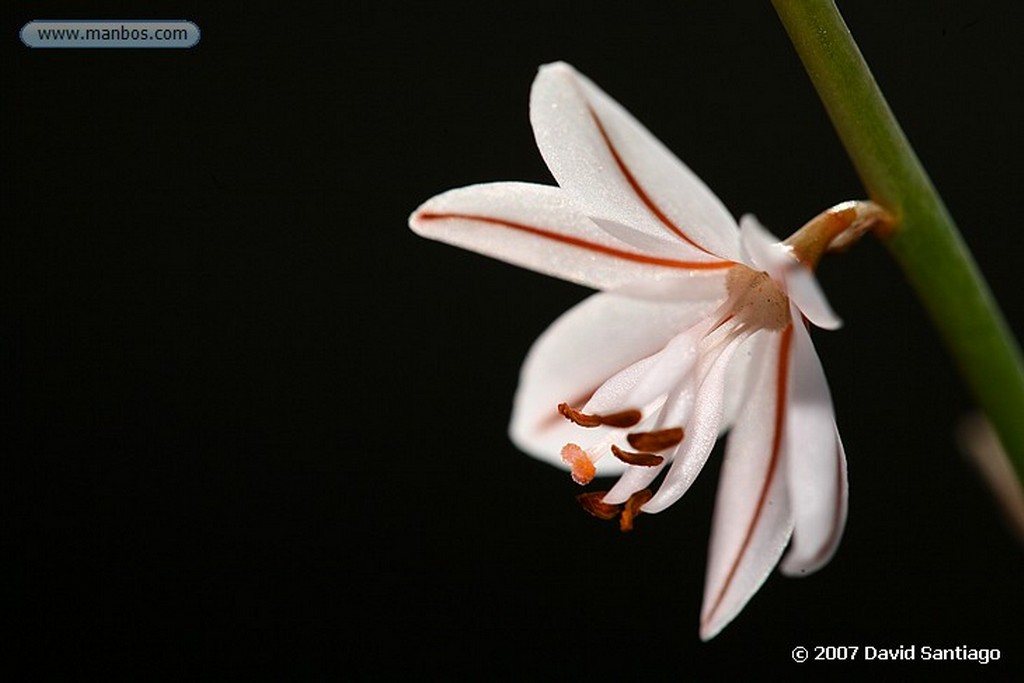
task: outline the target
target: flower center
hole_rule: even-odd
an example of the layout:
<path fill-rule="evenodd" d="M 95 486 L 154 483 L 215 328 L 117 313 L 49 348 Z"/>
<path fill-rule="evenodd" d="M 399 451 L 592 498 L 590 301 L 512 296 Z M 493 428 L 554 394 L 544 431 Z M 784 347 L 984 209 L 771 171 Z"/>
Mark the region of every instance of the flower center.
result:
<path fill-rule="evenodd" d="M 767 273 L 755 271 L 745 266 L 737 265 L 729 271 L 726 282 L 727 289 L 730 299 L 734 302 L 732 308 L 734 317 L 738 322 L 761 329 L 778 330 L 784 329 L 790 323 L 789 301 L 787 296 Z"/>

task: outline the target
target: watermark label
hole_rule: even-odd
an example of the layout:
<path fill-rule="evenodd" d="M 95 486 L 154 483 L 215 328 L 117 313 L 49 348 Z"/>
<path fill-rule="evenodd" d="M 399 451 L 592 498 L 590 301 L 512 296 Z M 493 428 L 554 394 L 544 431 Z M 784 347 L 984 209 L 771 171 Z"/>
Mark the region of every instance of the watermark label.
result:
<path fill-rule="evenodd" d="M 864 661 L 873 662 L 909 661 L 968 662 L 987 664 L 999 661 L 1002 656 L 1001 650 L 997 648 L 976 647 L 965 645 L 946 646 L 906 644 L 891 646 L 869 645 L 828 645 L 796 646 L 791 651 L 791 657 L 796 663 L 813 662 Z"/>
<path fill-rule="evenodd" d="M 21 41 L 29 48 L 67 49 L 126 48 L 171 49 L 192 48 L 200 41 L 200 30 L 195 23 L 185 20 L 34 20 L 25 24 L 20 31 Z"/>

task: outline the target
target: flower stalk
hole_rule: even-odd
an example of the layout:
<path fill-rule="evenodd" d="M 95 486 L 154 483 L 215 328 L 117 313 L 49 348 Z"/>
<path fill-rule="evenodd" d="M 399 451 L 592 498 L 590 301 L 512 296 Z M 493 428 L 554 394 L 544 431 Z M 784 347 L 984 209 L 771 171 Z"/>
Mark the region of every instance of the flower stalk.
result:
<path fill-rule="evenodd" d="M 930 315 L 971 390 L 995 428 L 1020 485 L 1024 489 L 1024 360 L 1018 346 L 965 243 L 885 100 L 851 34 L 832 0 L 771 0 L 808 73 L 871 199 L 886 209 L 895 219 L 894 229 L 882 240 L 903 270 Z"/>

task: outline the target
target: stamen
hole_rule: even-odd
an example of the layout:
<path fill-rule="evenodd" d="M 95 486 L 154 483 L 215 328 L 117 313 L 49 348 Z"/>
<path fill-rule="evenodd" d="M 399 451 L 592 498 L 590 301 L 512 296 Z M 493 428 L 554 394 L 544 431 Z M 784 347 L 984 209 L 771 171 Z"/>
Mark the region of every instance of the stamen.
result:
<path fill-rule="evenodd" d="M 565 445 L 561 451 L 561 458 L 571 469 L 571 475 L 574 481 L 581 485 L 585 485 L 591 482 L 596 473 L 596 469 L 592 461 L 584 450 L 576 444 L 570 443 Z"/>
<path fill-rule="evenodd" d="M 585 511 L 599 519 L 608 520 L 614 519 L 620 512 L 621 506 L 604 503 L 602 498 L 607 494 L 606 490 L 581 494 L 576 498 Z"/>
<path fill-rule="evenodd" d="M 633 527 L 633 522 L 636 517 L 641 512 L 640 508 L 654 496 L 650 489 L 643 489 L 631 495 L 624 505 L 620 519 L 620 530 L 623 532 L 631 531 Z"/>
<path fill-rule="evenodd" d="M 640 422 L 642 416 L 640 411 L 633 409 L 605 415 L 595 414 L 587 414 L 573 408 L 566 403 L 558 404 L 558 410 L 565 418 L 582 427 L 595 427 L 603 425 L 619 428 L 630 428 Z"/>
<path fill-rule="evenodd" d="M 654 453 L 646 452 L 637 452 L 625 451 L 612 444 L 611 449 L 614 456 L 626 464 L 644 466 L 653 466 L 660 465 L 664 460 L 664 458 Z"/>
<path fill-rule="evenodd" d="M 631 495 L 624 505 L 609 504 L 602 501 L 607 491 L 598 491 L 581 494 L 576 497 L 582 508 L 593 516 L 603 520 L 610 520 L 619 515 L 620 531 L 627 532 L 632 530 L 634 521 L 641 511 L 641 507 L 653 497 L 651 489 L 643 489 Z"/>
<path fill-rule="evenodd" d="M 681 427 L 673 428 L 648 432 L 643 432 L 631 433 L 627 435 L 627 439 L 631 446 L 641 451 L 655 452 L 669 449 L 679 444 L 682 440 L 684 436 L 684 431 Z"/>

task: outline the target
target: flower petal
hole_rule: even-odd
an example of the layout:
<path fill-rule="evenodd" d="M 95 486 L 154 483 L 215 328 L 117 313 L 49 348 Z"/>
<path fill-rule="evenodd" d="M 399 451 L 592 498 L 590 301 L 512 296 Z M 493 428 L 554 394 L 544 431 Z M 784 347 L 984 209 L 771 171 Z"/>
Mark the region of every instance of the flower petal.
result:
<path fill-rule="evenodd" d="M 603 500 L 611 504 L 620 504 L 625 502 L 634 494 L 650 485 L 683 446 L 683 441 L 669 453 L 662 454 L 667 456 L 663 462 L 653 467 L 627 467 L 621 476 L 605 496 Z M 677 380 L 661 409 L 653 429 L 663 429 L 668 425 L 677 426 L 683 424 L 691 413 L 698 381 L 687 376 Z M 667 418 L 672 422 L 666 422 Z"/>
<path fill-rule="evenodd" d="M 675 387 L 680 384 L 696 365 L 699 355 L 701 343 L 714 321 L 709 317 L 705 317 L 692 326 L 669 341 L 660 351 L 633 364 L 604 383 L 593 396 L 585 408 L 585 412 L 608 412 L 646 405 L 658 398 L 666 395 Z"/>
<path fill-rule="evenodd" d="M 673 337 L 690 326 L 716 305 L 715 301 L 688 301 L 672 302 L 640 300 L 610 293 L 599 293 L 588 298 L 561 316 L 540 336 L 531 349 L 522 368 L 510 426 L 510 436 L 518 447 L 536 457 L 563 467 L 559 453 L 566 443 L 600 438 L 599 432 L 606 428 L 584 429 L 565 420 L 557 411 L 558 403 L 566 402 L 575 407 L 583 406 L 607 380 L 637 361 L 658 351 Z M 613 458 L 602 458 L 598 464 L 598 476 L 621 472 L 623 465 Z"/>
<path fill-rule="evenodd" d="M 838 329 L 843 323 L 832 309 L 811 270 L 797 260 L 789 247 L 779 242 L 751 215 L 743 215 L 740 224 L 741 240 L 744 262 L 755 269 L 766 272 L 778 283 L 783 285 L 789 297 L 797 306 L 802 314 L 815 325 L 824 329 Z"/>
<path fill-rule="evenodd" d="M 762 335 L 752 335 L 752 339 L 738 348 L 729 364 L 727 371 L 725 390 L 725 402 L 720 430 L 720 436 L 733 426 L 742 407 L 746 403 L 755 383 L 757 372 L 753 371 L 765 360 L 762 358 L 766 345 L 756 341 Z"/>
<path fill-rule="evenodd" d="M 680 240 L 673 235 L 657 236 L 638 230 L 631 226 L 622 225 L 613 221 L 587 215 L 593 222 L 613 237 L 643 253 L 662 256 L 682 260 L 701 259 L 708 260 L 702 253 L 695 254 L 693 246 Z"/>
<path fill-rule="evenodd" d="M 782 244 L 751 214 L 746 214 L 741 217 L 740 224 L 741 258 L 744 263 L 755 270 L 766 272 L 779 283 L 785 283 L 784 274 L 788 267 L 797 260 L 788 251 L 786 246 Z"/>
<path fill-rule="evenodd" d="M 702 640 L 711 639 L 736 616 L 760 587 L 778 561 L 791 535 L 793 524 L 786 482 L 784 433 L 786 422 L 786 403 L 792 330 L 792 326 L 764 337 L 768 362 L 761 364 L 755 386 L 729 438 L 721 471 L 712 529 L 700 630 Z"/>
<path fill-rule="evenodd" d="M 669 471 L 655 495 L 643 507 L 643 512 L 654 513 L 662 511 L 680 499 L 696 479 L 706 462 L 719 436 L 725 408 L 725 388 L 730 362 L 737 349 L 747 339 L 747 335 L 730 335 L 715 348 L 703 351 L 698 371 L 701 383 L 695 389 L 691 413 L 685 423 L 685 437 L 678 448 Z"/>
<path fill-rule="evenodd" d="M 446 192 L 429 200 L 417 209 L 410 218 L 410 227 L 420 235 L 465 248 L 543 273 L 598 289 L 621 287 L 633 282 L 688 278 L 698 271 L 706 275 L 725 271 L 722 263 L 690 262 L 643 253 L 617 240 L 574 209 L 563 192 L 558 188 L 526 183 L 505 182 L 475 185 Z"/>
<path fill-rule="evenodd" d="M 829 561 L 840 541 L 847 514 L 847 488 L 845 456 L 835 423 L 833 407 L 823 370 L 807 330 L 797 323 L 792 346 L 792 380 L 790 384 L 786 427 L 787 465 L 790 498 L 793 508 L 795 526 L 792 543 L 780 567 L 784 574 L 798 576 L 814 572 Z"/>
<path fill-rule="evenodd" d="M 690 246 L 695 258 L 736 260 L 739 254 L 735 219 L 702 181 L 623 108 L 589 80 L 564 62 L 542 66 L 531 90 L 530 116 L 539 149 L 557 182 L 587 215 L 662 237 L 670 237 Z"/>

